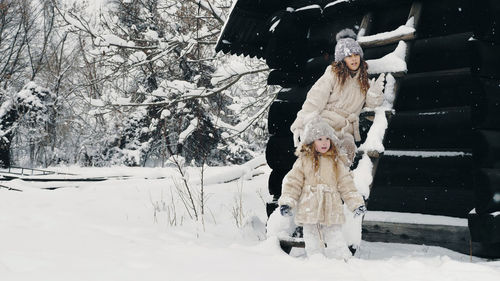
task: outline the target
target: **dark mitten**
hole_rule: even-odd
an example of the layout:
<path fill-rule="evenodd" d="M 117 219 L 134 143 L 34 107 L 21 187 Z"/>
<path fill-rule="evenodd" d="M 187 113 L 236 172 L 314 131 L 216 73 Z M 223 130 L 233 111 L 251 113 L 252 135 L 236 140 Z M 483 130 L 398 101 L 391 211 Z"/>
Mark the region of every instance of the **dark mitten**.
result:
<path fill-rule="evenodd" d="M 282 216 L 292 216 L 291 207 L 287 205 L 283 205 L 281 206 L 280 207 L 280 212 Z"/>
<path fill-rule="evenodd" d="M 361 216 L 359 215 L 364 215 L 367 211 L 367 209 L 365 205 L 363 205 L 359 207 L 355 210 L 354 211 L 354 217 Z"/>

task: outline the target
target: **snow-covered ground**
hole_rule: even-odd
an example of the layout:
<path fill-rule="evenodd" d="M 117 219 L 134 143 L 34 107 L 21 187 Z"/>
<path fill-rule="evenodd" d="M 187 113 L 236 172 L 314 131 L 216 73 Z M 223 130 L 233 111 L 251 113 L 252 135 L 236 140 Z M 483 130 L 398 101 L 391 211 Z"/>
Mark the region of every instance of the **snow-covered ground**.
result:
<path fill-rule="evenodd" d="M 71 167 L 57 168 L 62 172 L 80 174 L 87 177 L 116 176 L 106 181 L 94 182 L 56 182 L 0 181 L 0 184 L 20 191 L 0 189 L 0 280 L 69 281 L 181 280 L 284 280 L 288 281 L 299 280 L 381 280 L 385 281 L 436 280 L 500 280 L 500 262 L 474 258 L 441 248 L 426 246 L 362 242 L 356 256 L 347 262 L 332 260 L 309 260 L 304 257 L 302 249 L 294 250 L 290 256 L 281 251 L 275 239 L 266 239 L 264 228 L 269 169 L 266 165 L 253 170 L 244 165 L 206 169 L 204 176 L 206 201 L 204 223 L 191 220 L 178 196 L 183 192 L 177 191 L 174 182 L 182 189 L 180 178 L 175 168 L 87 168 Z M 189 182 L 194 191 L 199 189 L 200 169 L 188 168 Z M 61 187 L 52 191 L 44 188 Z M 241 179 L 229 181 L 242 175 Z"/>

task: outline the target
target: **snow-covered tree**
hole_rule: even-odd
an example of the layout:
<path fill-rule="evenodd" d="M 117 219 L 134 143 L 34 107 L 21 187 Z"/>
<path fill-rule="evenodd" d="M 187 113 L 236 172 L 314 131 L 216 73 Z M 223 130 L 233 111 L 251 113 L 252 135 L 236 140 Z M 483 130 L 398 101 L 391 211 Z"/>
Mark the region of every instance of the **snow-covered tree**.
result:
<path fill-rule="evenodd" d="M 12 106 L 3 103 L 0 111 L 1 149 L 13 152 L 13 162 L 21 165 L 46 166 L 61 163 L 77 163 L 83 165 L 163 165 L 172 154 L 183 156 L 190 164 L 238 163 L 252 158 L 255 153 L 263 150 L 266 137 L 266 112 L 274 96 L 274 89 L 266 86 L 267 68 L 262 61 L 215 54 L 214 47 L 231 4 L 231 0 L 194 0 L 184 1 L 162 0 L 118 0 L 102 1 L 100 7 L 94 3 L 66 0 L 38 0 L 34 1 L 3 1 L 10 6 L 0 6 L 5 22 L 9 22 L 7 41 L 0 42 L 0 47 L 3 51 L 0 62 L 5 68 L 0 81 L 3 87 L 0 97 L 2 101 L 11 100 Z M 39 99 L 45 105 L 44 116 L 43 138 L 31 141 L 37 153 L 31 153 L 28 134 L 34 123 L 29 118 L 39 118 L 16 110 L 15 96 L 30 90 L 34 93 L 49 92 L 51 100 Z M 23 30 L 24 41 L 11 36 L 16 28 Z M 11 59 L 15 54 L 19 60 Z M 13 56 L 2 56 L 9 53 Z"/>

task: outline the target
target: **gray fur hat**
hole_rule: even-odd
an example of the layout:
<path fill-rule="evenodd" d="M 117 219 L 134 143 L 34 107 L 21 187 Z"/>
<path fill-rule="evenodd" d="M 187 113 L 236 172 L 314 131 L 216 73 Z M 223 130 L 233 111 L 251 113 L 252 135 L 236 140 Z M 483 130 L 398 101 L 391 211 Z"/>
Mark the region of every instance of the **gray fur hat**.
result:
<path fill-rule="evenodd" d="M 336 38 L 337 43 L 335 47 L 335 62 L 340 62 L 346 57 L 352 54 L 359 54 L 362 59 L 363 57 L 363 50 L 359 44 L 356 40 L 357 36 L 352 29 L 346 28 L 337 33 Z"/>
<path fill-rule="evenodd" d="M 306 124 L 304 128 L 303 135 L 301 138 L 301 143 L 306 145 L 313 143 L 317 139 L 323 136 L 330 138 L 334 144 L 338 147 L 339 140 L 338 139 L 333 128 L 325 121 L 318 115 L 310 119 Z"/>

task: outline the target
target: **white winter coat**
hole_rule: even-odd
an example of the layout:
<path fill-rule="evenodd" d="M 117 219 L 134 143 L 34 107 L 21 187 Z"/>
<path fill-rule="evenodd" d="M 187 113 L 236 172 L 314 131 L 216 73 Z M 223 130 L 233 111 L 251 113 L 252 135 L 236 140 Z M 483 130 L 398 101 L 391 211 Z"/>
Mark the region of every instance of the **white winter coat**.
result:
<path fill-rule="evenodd" d="M 353 211 L 364 204 L 363 198 L 357 191 L 354 185 L 352 175 L 348 167 L 342 163 L 340 159 L 325 155 L 319 156 L 319 166 L 318 171 L 314 172 L 312 152 L 300 152 L 299 156 L 292 168 L 284 178 L 282 188 L 282 194 L 278 202 L 281 205 L 289 205 L 295 213 L 295 221 L 298 225 L 319 223 L 328 226 L 335 224 L 343 224 L 345 221 L 343 210 L 343 202 L 345 202 L 348 208 Z"/>
<path fill-rule="evenodd" d="M 364 105 L 371 108 L 379 106 L 383 101 L 383 94 L 368 90 L 367 94 L 362 93 L 358 80 L 359 72 L 353 77 L 349 76 L 346 80 L 343 86 L 341 86 L 336 75 L 333 71 L 331 65 L 326 68 L 324 73 L 316 82 L 309 91 L 301 110 L 297 114 L 297 118 L 291 126 L 291 131 L 295 133 L 297 129 L 302 131 L 309 117 L 318 114 L 324 119 L 333 127 L 340 138 L 345 133 L 352 135 L 356 141 L 360 141 L 359 128 L 359 115 Z"/>

